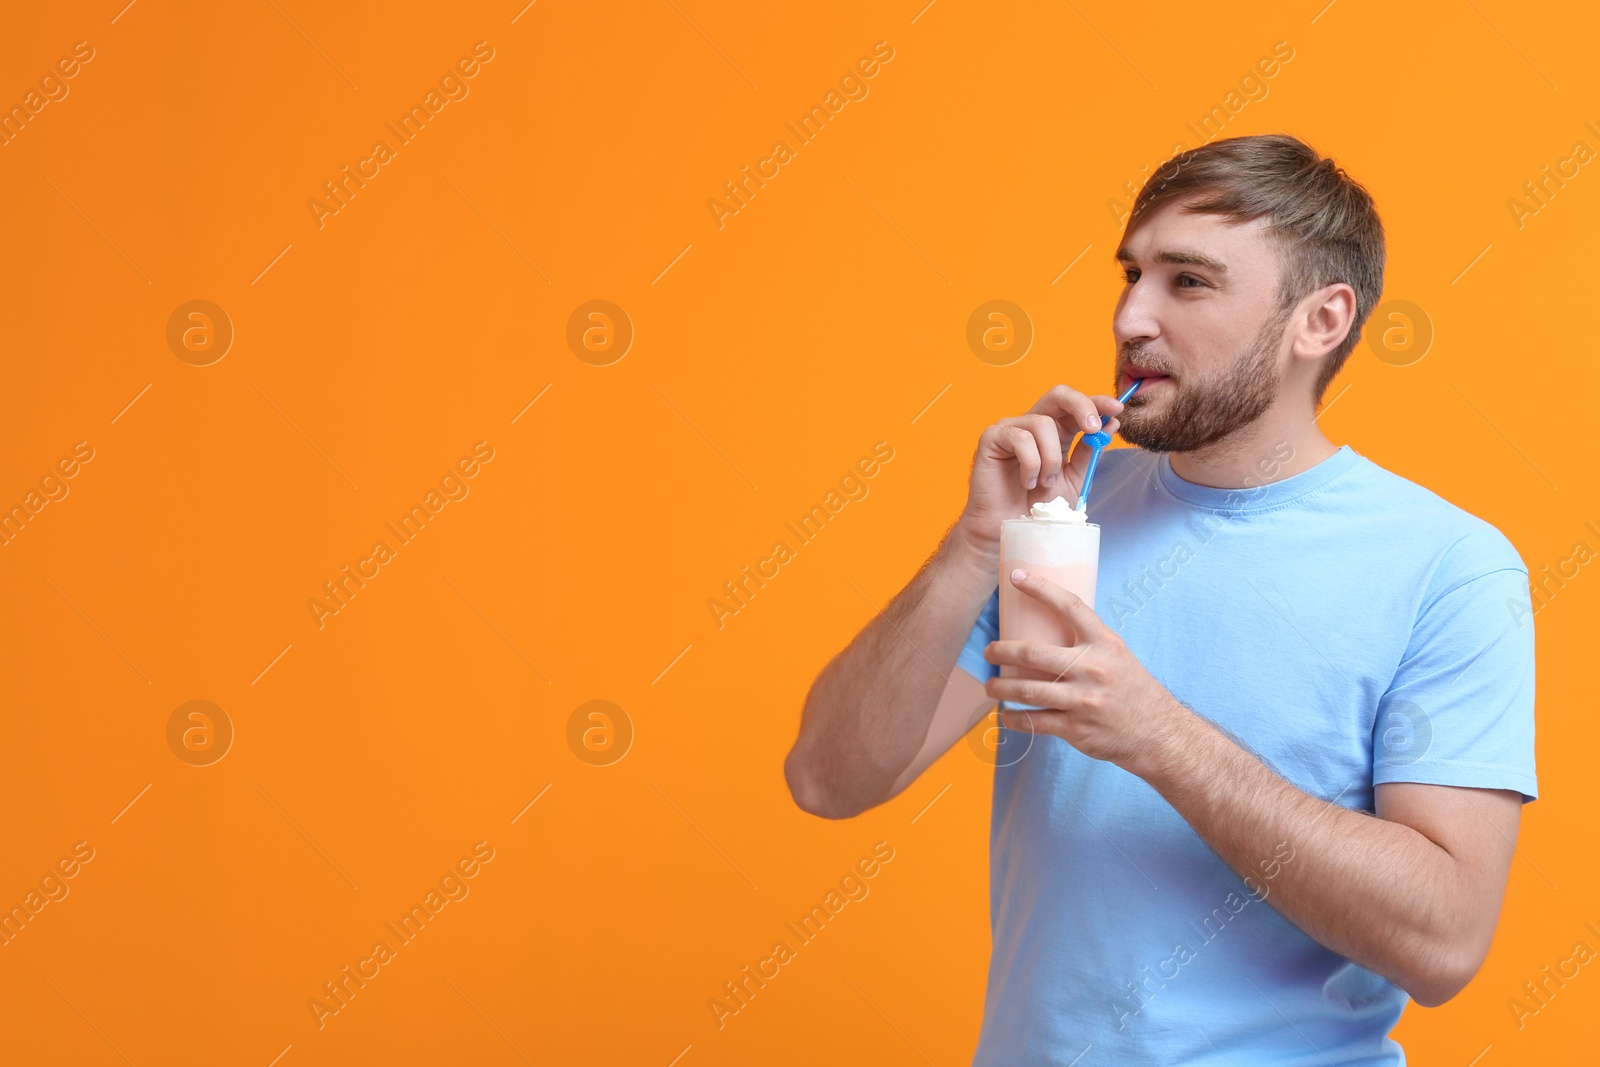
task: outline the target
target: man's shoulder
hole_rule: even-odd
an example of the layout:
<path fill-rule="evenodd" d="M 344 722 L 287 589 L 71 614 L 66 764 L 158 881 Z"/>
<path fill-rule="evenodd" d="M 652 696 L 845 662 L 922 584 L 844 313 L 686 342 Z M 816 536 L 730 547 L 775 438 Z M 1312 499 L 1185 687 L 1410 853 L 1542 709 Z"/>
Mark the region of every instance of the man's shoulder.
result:
<path fill-rule="evenodd" d="M 1437 561 L 1436 582 L 1456 583 L 1499 570 L 1515 570 L 1527 574 L 1527 567 L 1513 544 L 1494 524 L 1426 487 L 1359 454 L 1344 494 L 1348 503 L 1361 507 L 1370 525 L 1385 532 L 1385 539 L 1401 541 L 1432 554 Z"/>

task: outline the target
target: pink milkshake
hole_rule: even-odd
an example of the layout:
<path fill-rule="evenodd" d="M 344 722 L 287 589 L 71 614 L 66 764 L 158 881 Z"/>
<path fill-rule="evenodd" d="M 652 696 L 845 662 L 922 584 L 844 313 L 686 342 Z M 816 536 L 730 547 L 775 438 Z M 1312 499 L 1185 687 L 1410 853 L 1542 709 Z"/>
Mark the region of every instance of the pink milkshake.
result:
<path fill-rule="evenodd" d="M 1073 592 L 1093 608 L 1096 589 L 1100 529 L 1062 497 L 1032 505 L 1030 515 L 1001 521 L 999 604 L 1000 639 L 1036 641 L 1056 646 L 1070 646 L 1075 639 L 1059 616 L 1044 603 L 1016 589 L 1008 576 L 1015 567 L 1045 578 Z M 1053 680 L 1056 673 L 1002 664 L 1000 676 Z M 1034 705 L 1006 701 L 1001 704 L 1004 709 L 1036 709 Z"/>

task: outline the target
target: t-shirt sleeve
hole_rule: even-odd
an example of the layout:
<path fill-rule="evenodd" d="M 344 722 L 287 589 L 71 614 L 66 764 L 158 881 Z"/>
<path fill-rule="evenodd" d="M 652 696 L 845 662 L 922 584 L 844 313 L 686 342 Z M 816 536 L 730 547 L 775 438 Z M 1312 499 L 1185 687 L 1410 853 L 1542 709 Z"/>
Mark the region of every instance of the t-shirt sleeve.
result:
<path fill-rule="evenodd" d="M 1373 737 L 1373 783 L 1404 782 L 1520 791 L 1524 803 L 1537 797 L 1534 742 L 1534 632 L 1527 571 L 1519 566 L 1504 566 L 1455 583 L 1423 606 L 1391 685 L 1379 702 Z"/>
<path fill-rule="evenodd" d="M 957 666 L 965 670 L 981 683 L 999 674 L 999 668 L 984 658 L 983 651 L 987 644 L 998 638 L 998 615 L 999 593 L 998 587 L 980 613 L 957 659 Z"/>

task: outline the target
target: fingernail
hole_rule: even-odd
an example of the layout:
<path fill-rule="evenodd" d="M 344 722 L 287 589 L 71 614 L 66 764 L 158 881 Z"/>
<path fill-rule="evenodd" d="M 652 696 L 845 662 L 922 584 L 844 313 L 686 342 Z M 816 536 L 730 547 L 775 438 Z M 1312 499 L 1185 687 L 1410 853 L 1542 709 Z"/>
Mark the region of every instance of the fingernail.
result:
<path fill-rule="evenodd" d="M 1056 483 L 1057 477 L 1056 473 L 1045 476 L 1044 483 L 1047 487 L 1052 486 Z"/>
<path fill-rule="evenodd" d="M 1037 476 L 1029 480 L 1026 487 L 1029 489 L 1034 489 L 1037 485 Z"/>
<path fill-rule="evenodd" d="M 1091 432 L 1098 432 L 1101 428 L 1101 420 L 1098 415 L 1090 416 L 1089 423 L 1089 428 Z"/>
<path fill-rule="evenodd" d="M 1023 569 L 1017 568 L 1012 570 L 1010 577 L 1014 581 L 1021 581 L 1027 579 L 1027 574 Z"/>

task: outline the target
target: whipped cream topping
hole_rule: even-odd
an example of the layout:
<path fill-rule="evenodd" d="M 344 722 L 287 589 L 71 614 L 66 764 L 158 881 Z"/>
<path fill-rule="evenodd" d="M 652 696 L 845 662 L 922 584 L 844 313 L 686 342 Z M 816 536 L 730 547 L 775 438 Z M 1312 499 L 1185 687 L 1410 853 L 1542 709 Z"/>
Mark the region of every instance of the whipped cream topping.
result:
<path fill-rule="evenodd" d="M 1038 521 L 1061 522 L 1080 524 L 1086 523 L 1086 514 L 1077 510 L 1064 496 L 1058 496 L 1052 500 L 1037 502 L 1031 505 L 1029 517 Z"/>

